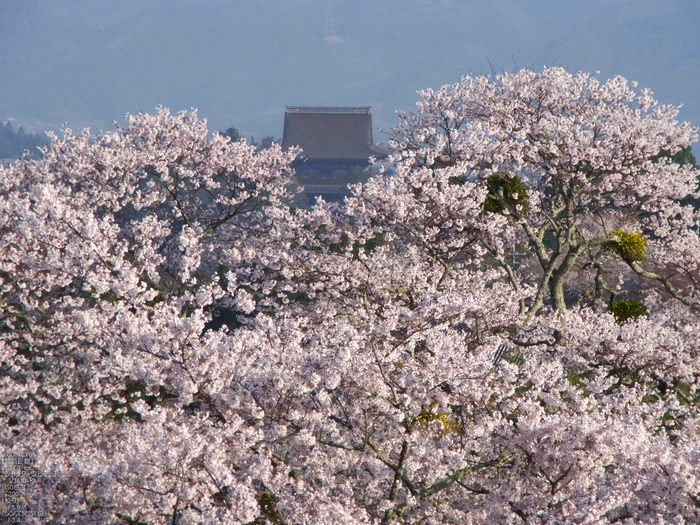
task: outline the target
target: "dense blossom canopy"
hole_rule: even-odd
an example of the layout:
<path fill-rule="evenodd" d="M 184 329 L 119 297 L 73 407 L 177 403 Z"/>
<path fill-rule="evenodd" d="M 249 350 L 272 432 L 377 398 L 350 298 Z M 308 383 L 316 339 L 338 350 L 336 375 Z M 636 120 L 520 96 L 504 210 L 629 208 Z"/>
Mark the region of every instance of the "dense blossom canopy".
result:
<path fill-rule="evenodd" d="M 41 160 L 22 160 L 0 170 L 0 417 L 0 450 L 5 458 L 28 457 L 33 482 L 5 487 L 4 512 L 17 512 L 25 523 L 204 524 L 526 523 L 530 524 L 700 523 L 700 250 L 698 210 L 681 203 L 697 194 L 697 171 L 670 158 L 695 140 L 695 129 L 675 121 L 676 108 L 658 105 L 647 90 L 637 95 L 622 77 L 604 83 L 555 68 L 492 77 L 466 77 L 458 84 L 424 92 L 416 114 L 402 114 L 393 139 L 395 174 L 376 174 L 340 206 L 320 202 L 310 210 L 294 208 L 290 164 L 298 151 L 262 150 L 207 131 L 205 123 L 187 113 L 130 116 L 128 127 L 93 138 L 88 132 L 54 139 Z"/>

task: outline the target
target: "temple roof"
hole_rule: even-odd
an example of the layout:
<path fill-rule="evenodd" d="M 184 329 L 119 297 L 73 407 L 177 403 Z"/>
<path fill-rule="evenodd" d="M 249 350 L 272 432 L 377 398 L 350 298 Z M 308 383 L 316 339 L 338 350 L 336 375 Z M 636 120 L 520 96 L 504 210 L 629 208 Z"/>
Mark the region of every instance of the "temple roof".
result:
<path fill-rule="evenodd" d="M 284 133 L 282 143 L 284 149 L 297 145 L 303 149 L 303 155 L 309 159 L 366 159 L 371 156 L 384 157 L 389 153 L 384 147 L 374 144 L 372 136 L 372 117 L 369 111 L 370 107 L 308 107 L 288 106 L 285 115 Z"/>

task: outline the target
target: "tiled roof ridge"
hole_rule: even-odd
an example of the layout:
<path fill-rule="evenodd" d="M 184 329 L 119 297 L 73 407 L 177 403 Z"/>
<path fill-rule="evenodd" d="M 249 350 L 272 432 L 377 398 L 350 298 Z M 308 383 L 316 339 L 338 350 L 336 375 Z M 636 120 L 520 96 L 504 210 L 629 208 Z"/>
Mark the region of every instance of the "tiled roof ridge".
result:
<path fill-rule="evenodd" d="M 338 114 L 369 114 L 370 106 L 348 107 L 320 106 L 286 106 L 287 113 L 315 113 Z"/>

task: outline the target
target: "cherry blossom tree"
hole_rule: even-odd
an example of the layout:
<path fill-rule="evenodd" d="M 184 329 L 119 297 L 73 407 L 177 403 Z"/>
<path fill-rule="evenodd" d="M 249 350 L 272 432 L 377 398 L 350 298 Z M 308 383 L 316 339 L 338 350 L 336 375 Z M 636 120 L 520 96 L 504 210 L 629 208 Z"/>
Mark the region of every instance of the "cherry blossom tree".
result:
<path fill-rule="evenodd" d="M 679 200 L 697 191 L 697 174 L 691 165 L 680 166 L 669 158 L 694 140 L 695 128 L 674 121 L 678 108 L 658 105 L 647 89 L 637 96 L 621 76 L 602 84 L 585 74 L 572 75 L 557 67 L 538 73 L 523 71 L 495 79 L 465 77 L 459 84 L 423 92 L 418 115 L 402 115 L 394 143 L 399 149 L 401 171 L 412 180 L 403 182 L 404 190 L 422 194 L 446 186 L 467 184 L 487 193 L 482 209 L 485 215 L 507 216 L 509 236 L 500 243 L 488 238 L 482 245 L 506 272 L 517 290 L 531 270 L 524 262 L 523 248 L 534 257 L 542 275 L 532 297 L 523 304 L 523 310 L 535 315 L 547 302 L 555 309 L 563 309 L 575 302 L 590 305 L 601 303 L 619 277 L 608 262 L 616 254 L 634 274 L 657 281 L 670 295 L 678 294 L 671 273 L 692 274 L 698 240 L 693 231 L 697 220 L 692 209 L 680 207 Z M 565 291 L 574 273 L 592 284 L 576 283 L 568 302 Z M 648 258 L 649 264 L 670 267 L 666 274 L 643 269 L 641 262 Z M 625 252 L 627 243 L 640 244 L 639 253 Z M 456 253 L 441 255 L 441 262 L 447 267 Z M 416 170 L 426 174 L 418 185 L 412 177 Z M 427 206 L 428 195 L 415 198 Z"/>
<path fill-rule="evenodd" d="M 0 290 L 1 434 L 2 457 L 31 453 L 34 482 L 14 488 L 8 500 L 28 523 L 184 524 L 189 523 L 700 523 L 700 384 L 697 212 L 680 202 L 694 192 L 697 173 L 668 159 L 695 139 L 693 127 L 675 122 L 675 108 L 658 106 L 646 90 L 638 97 L 621 77 L 601 85 L 590 76 L 550 68 L 541 73 L 525 71 L 493 78 L 478 77 L 423 94 L 417 115 L 403 115 L 394 137 L 396 174 L 374 176 L 340 206 L 320 202 L 311 210 L 294 209 L 288 166 L 298 151 L 262 150 L 208 131 L 193 113 L 132 116 L 128 127 L 93 138 L 87 133 L 56 138 L 40 160 L 22 160 L 0 170 Z M 233 313 L 237 321 L 212 330 L 213 305 Z"/>
<path fill-rule="evenodd" d="M 203 420 L 201 425 L 177 421 L 166 402 L 177 398 L 179 408 L 207 401 L 194 383 L 224 380 L 191 376 L 186 370 L 202 370 L 227 357 L 213 355 L 227 347 L 221 334 L 203 333 L 207 315 L 204 310 L 231 288 L 231 301 L 246 301 L 246 295 L 235 295 L 237 274 L 221 263 L 247 257 L 236 269 L 246 276 L 250 254 L 263 251 L 263 235 L 274 226 L 261 210 L 286 196 L 285 169 L 296 152 L 283 153 L 277 146 L 255 155 L 254 148 L 216 135 L 208 140 L 205 124 L 192 115 L 170 116 L 166 110 L 129 118 L 129 128 L 94 139 L 87 134 L 56 139 L 41 160 L 16 163 L 2 172 L 2 241 L 3 401 L 8 424 L 3 430 L 3 446 L 35 452 L 42 481 L 30 497 L 31 511 L 41 511 L 60 522 L 137 520 L 178 520 L 181 495 L 173 486 L 185 488 L 189 500 L 207 500 L 199 508 L 204 520 L 215 519 L 220 501 L 233 520 L 251 521 L 259 511 L 253 485 L 237 486 L 235 470 L 217 471 L 217 460 L 201 456 L 202 447 L 212 442 L 205 429 L 211 422 L 194 408 L 187 413 Z M 183 434 L 177 440 L 185 449 L 162 441 L 165 423 Z M 251 434 L 231 429 L 231 436 L 240 435 L 243 441 L 232 447 L 246 455 Z M 199 498 L 196 487 L 204 474 L 213 491 L 205 498 Z M 200 465 L 192 487 L 183 476 L 191 462 Z M 155 411 L 143 417 L 131 407 L 139 399 Z M 229 454 L 227 444 L 214 454 Z M 22 503 L 22 490 L 15 499 Z"/>

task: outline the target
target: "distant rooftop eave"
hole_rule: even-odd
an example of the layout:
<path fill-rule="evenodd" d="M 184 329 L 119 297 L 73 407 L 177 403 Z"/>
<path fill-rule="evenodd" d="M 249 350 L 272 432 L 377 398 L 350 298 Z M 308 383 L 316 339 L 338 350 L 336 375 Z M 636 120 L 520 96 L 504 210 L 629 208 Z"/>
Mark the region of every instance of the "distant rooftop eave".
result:
<path fill-rule="evenodd" d="M 311 113 L 334 114 L 369 114 L 371 106 L 353 107 L 333 107 L 311 106 L 286 106 L 287 113 Z"/>
<path fill-rule="evenodd" d="M 282 148 L 286 150 L 297 145 L 303 150 L 304 157 L 309 160 L 354 160 L 366 162 L 370 157 L 386 157 L 389 151 L 373 142 L 372 131 L 372 117 L 369 106 L 357 107 L 287 106 L 282 144 Z"/>

